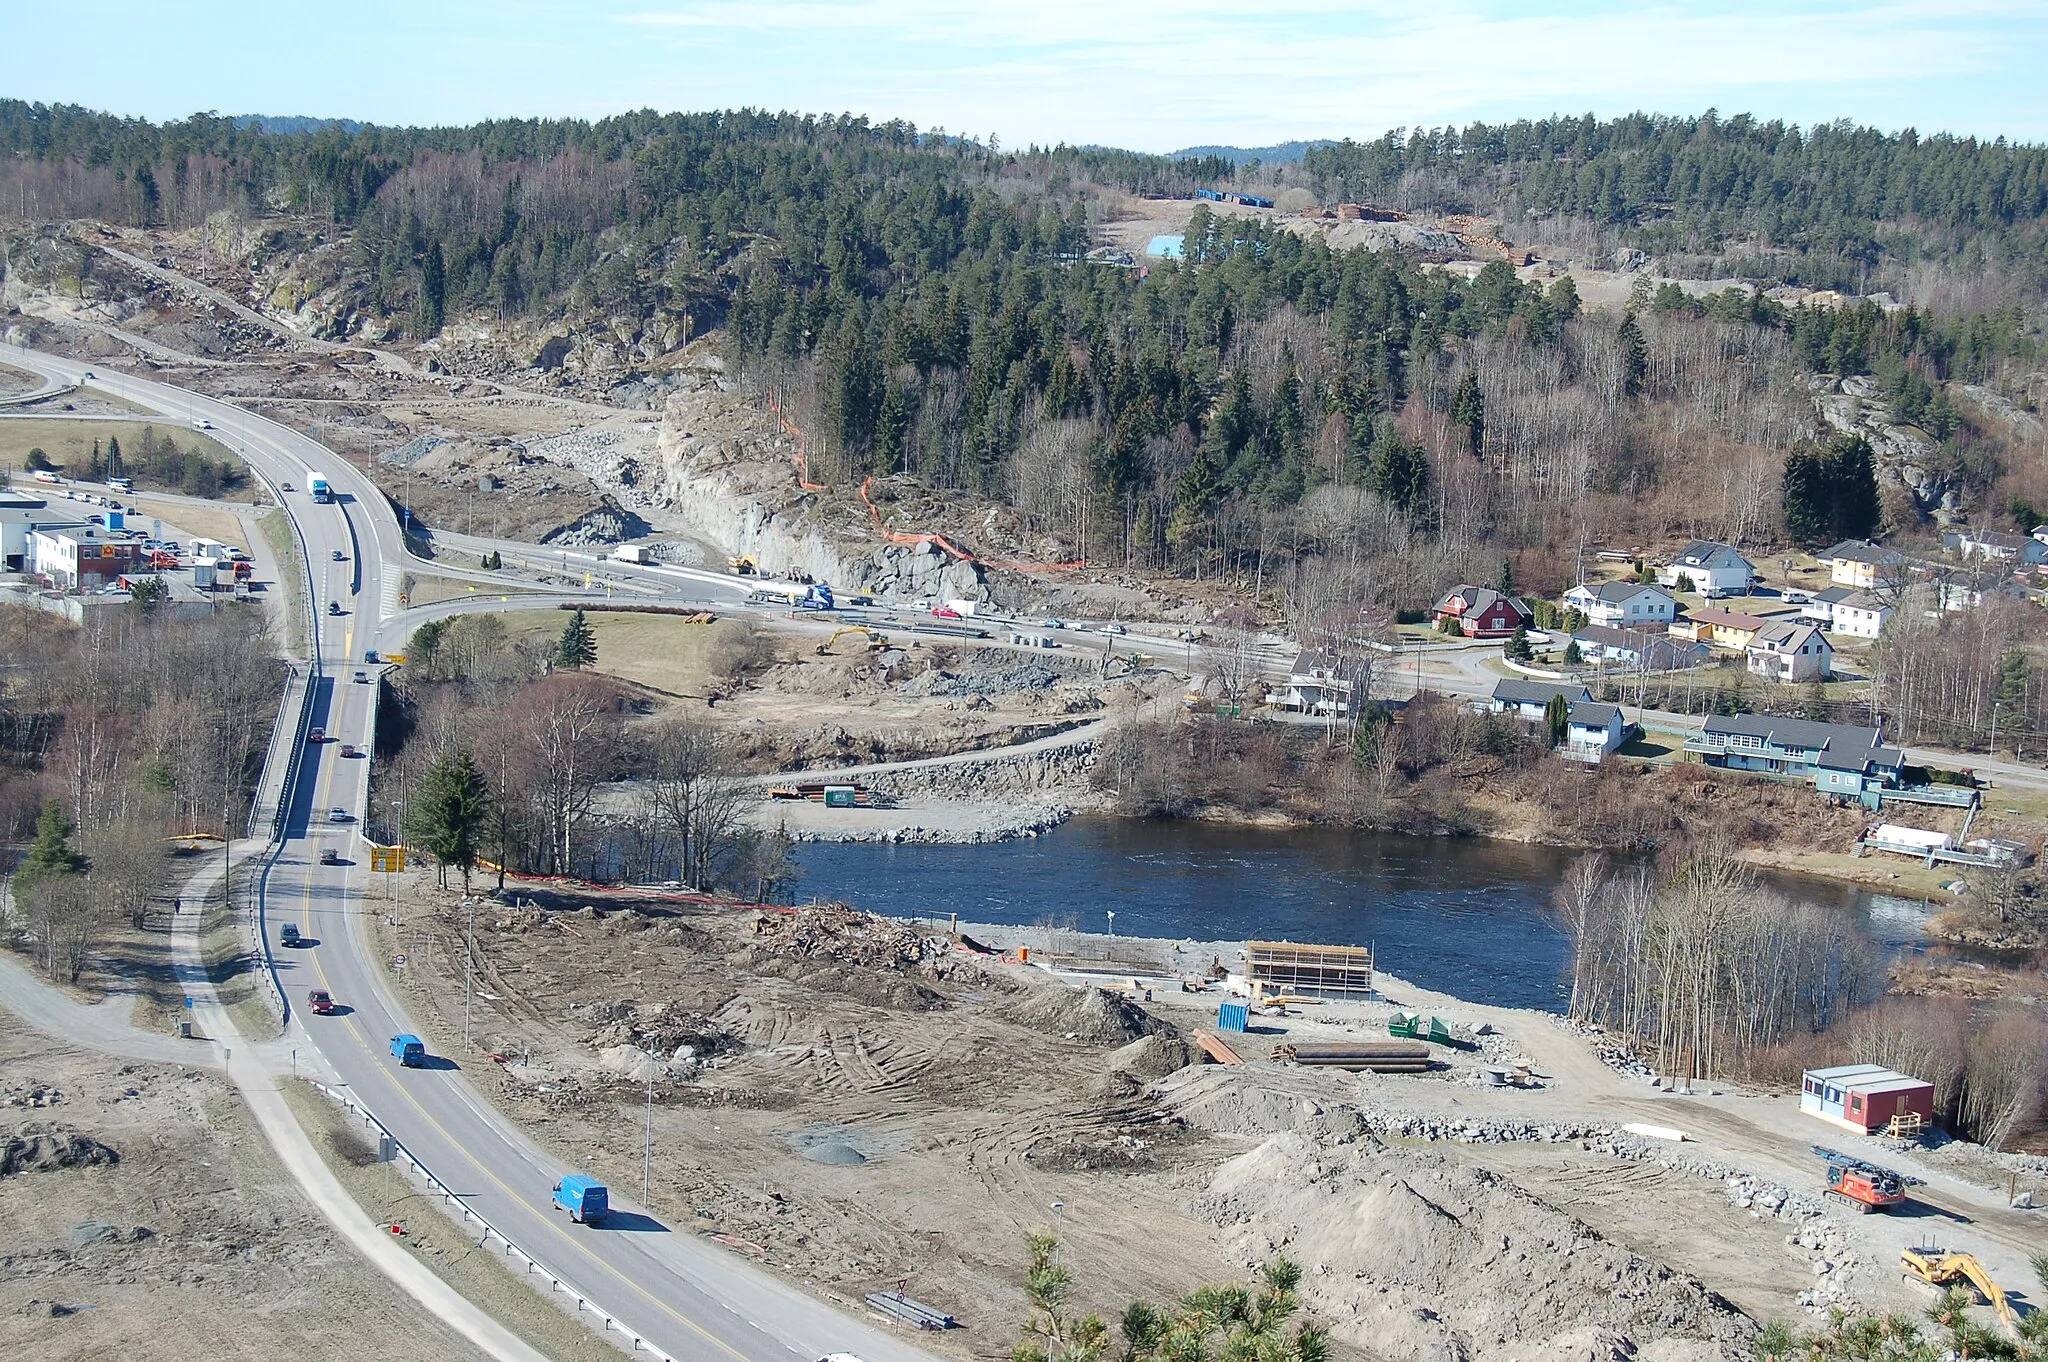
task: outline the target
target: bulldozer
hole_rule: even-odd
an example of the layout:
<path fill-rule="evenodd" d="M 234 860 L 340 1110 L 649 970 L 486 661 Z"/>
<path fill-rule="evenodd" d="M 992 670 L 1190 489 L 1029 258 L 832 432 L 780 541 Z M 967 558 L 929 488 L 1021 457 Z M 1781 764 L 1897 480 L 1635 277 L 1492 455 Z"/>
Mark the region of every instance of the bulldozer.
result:
<path fill-rule="evenodd" d="M 734 575 L 747 576 L 756 575 L 759 571 L 754 559 L 748 556 L 733 556 L 728 558 L 728 568 Z"/>
<path fill-rule="evenodd" d="M 816 647 L 815 651 L 818 656 L 828 655 L 840 637 L 847 635 L 860 635 L 866 639 L 868 651 L 876 651 L 889 645 L 888 637 L 866 626 L 843 626 L 838 628 L 823 642 Z"/>
<path fill-rule="evenodd" d="M 1859 1214 L 1887 1211 L 1905 1201 L 1905 1186 L 1919 1181 L 1844 1153 L 1819 1146 L 1812 1146 L 1812 1152 L 1827 1162 L 1826 1194 L 1840 1197 Z"/>
<path fill-rule="evenodd" d="M 1973 1254 L 1950 1252 L 1932 1245 L 1901 1250 L 1902 1269 L 1906 1277 L 1939 1288 L 1967 1282 L 1984 1301 L 1992 1307 L 2008 1330 L 2017 1331 L 2016 1317 L 2004 1291 L 1994 1282 L 1980 1261 Z"/>

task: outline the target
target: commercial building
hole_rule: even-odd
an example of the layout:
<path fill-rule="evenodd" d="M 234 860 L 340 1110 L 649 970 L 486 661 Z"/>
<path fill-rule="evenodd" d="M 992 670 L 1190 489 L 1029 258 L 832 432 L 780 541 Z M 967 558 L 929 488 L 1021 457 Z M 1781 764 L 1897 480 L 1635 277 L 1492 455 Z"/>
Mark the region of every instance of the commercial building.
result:
<path fill-rule="evenodd" d="M 48 579 L 52 585 L 65 590 L 89 590 L 114 584 L 117 579 L 134 571 L 138 564 L 138 545 L 129 539 L 104 539 L 105 531 L 97 525 L 87 524 L 58 528 L 37 526 L 28 533 L 28 571 Z"/>
<path fill-rule="evenodd" d="M 1803 1073 L 1800 1100 L 1800 1111 L 1866 1135 L 1889 1128 L 1895 1118 L 1905 1118 L 1906 1123 L 1931 1124 L 1934 1116 L 1932 1084 L 1875 1064 L 1850 1064 L 1808 1070 Z"/>

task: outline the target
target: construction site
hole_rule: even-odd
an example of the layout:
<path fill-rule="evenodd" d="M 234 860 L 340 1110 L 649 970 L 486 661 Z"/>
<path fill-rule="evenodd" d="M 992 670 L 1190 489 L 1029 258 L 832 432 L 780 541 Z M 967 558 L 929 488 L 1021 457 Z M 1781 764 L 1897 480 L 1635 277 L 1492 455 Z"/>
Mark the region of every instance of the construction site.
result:
<path fill-rule="evenodd" d="M 1474 1006 L 1408 986 L 1364 949 L 1263 941 L 1191 943 L 877 918 L 834 905 L 762 910 L 651 892 L 609 894 L 569 885 L 519 887 L 475 912 L 472 958 L 460 902 L 414 876 L 379 929 L 433 1046 L 455 1051 L 468 1024 L 477 1081 L 539 1140 L 619 1188 L 646 1188 L 654 1211 L 848 1304 L 891 1290 L 951 1323 L 925 1341 L 962 1358 L 1006 1355 L 1021 1316 L 1025 1230 L 1059 1232 L 1082 1305 L 1112 1318 L 1131 1297 L 1164 1299 L 1284 1253 L 1303 1263 L 1306 1298 L 1344 1356 L 1387 1358 L 1574 1356 L 1697 1359 L 1745 1356 L 1759 1326 L 1775 1318 L 1809 1328 L 1831 1308 L 1920 1311 L 1941 1282 L 1979 1283 L 1988 1326 L 2029 1305 L 2038 1214 L 2009 1204 L 2048 1197 L 2041 1161 L 1829 1132 L 1786 1095 L 1684 1085 L 1646 1072 L 1601 1038 L 1544 1013 Z M 1846 1158 L 1911 1178 L 1904 1203 L 1870 1215 L 1827 1193 Z M 1857 1147 L 1832 1163 L 1814 1152 L 1815 1138 Z M 464 959 L 477 969 L 465 1017 Z"/>

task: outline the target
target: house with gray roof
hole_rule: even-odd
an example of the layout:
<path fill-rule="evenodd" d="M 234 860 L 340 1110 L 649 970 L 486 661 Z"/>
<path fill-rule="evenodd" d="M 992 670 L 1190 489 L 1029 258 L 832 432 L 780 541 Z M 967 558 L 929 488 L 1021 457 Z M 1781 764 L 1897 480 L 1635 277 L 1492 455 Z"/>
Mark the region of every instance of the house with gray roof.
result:
<path fill-rule="evenodd" d="M 1699 733 L 1687 738 L 1683 747 L 1688 756 L 1710 766 L 1810 782 L 1821 792 L 1879 809 L 1886 798 L 1910 797 L 1916 802 L 1964 803 L 1974 799 L 1976 792 L 1957 789 L 1954 798 L 1934 799 L 1902 794 L 1906 757 L 1902 749 L 1885 746 L 1879 728 L 1759 715 L 1708 717 Z"/>
<path fill-rule="evenodd" d="M 1578 702 L 1570 707 L 1564 739 L 1558 751 L 1565 759 L 1597 764 L 1626 741 L 1632 727 L 1625 721 L 1619 706 L 1592 702 Z"/>
<path fill-rule="evenodd" d="M 1633 581 L 1622 580 L 1602 583 L 1597 587 L 1581 582 L 1565 594 L 1563 602 L 1584 614 L 1590 623 L 1619 628 L 1667 628 L 1676 614 L 1676 601 L 1662 588 Z"/>
<path fill-rule="evenodd" d="M 1568 705 L 1591 701 L 1591 692 L 1587 686 L 1577 683 L 1560 683 L 1509 678 L 1497 681 L 1490 707 L 1493 712 L 1508 713 L 1532 722 L 1542 720 L 1553 697 L 1562 696 Z"/>
<path fill-rule="evenodd" d="M 1668 588 L 1694 591 L 1710 598 L 1749 593 L 1755 580 L 1755 566 L 1731 546 L 1711 541 L 1695 541 L 1688 543 L 1668 564 L 1658 569 L 1659 583 Z"/>

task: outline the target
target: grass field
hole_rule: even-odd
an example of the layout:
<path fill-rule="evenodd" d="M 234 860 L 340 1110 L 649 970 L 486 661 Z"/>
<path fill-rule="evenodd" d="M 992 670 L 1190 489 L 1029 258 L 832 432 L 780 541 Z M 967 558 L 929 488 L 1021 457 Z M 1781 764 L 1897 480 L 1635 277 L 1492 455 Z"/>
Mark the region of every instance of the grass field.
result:
<path fill-rule="evenodd" d="M 669 695 L 698 697 L 704 694 L 711 678 L 706 655 L 721 625 L 685 624 L 678 617 L 598 612 L 585 615 L 597 640 L 597 671 Z M 572 616 L 566 610 L 512 612 L 503 618 L 515 637 L 530 635 L 557 636 Z"/>
<path fill-rule="evenodd" d="M 94 440 L 119 439 L 125 450 L 140 450 L 145 427 L 152 428 L 159 437 L 170 436 L 181 450 L 194 450 L 209 458 L 240 466 L 243 462 L 224 446 L 204 434 L 173 422 L 117 419 L 79 420 L 26 417 L 0 417 L 0 467 L 22 479 L 29 450 L 40 447 L 52 463 L 63 468 L 83 468 L 89 460 Z M 261 485 L 245 475 L 242 485 L 224 499 L 254 501 L 262 496 Z M 138 474 L 138 490 L 152 485 Z M 160 487 L 155 490 L 175 491 L 180 489 Z"/>

